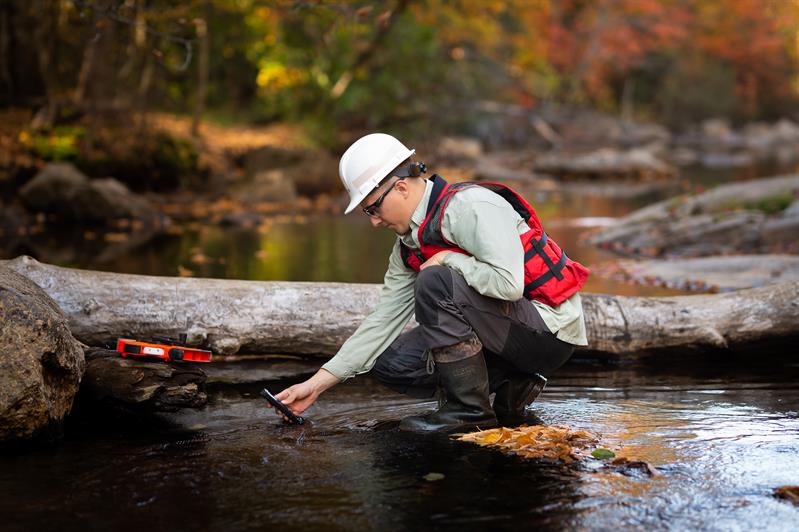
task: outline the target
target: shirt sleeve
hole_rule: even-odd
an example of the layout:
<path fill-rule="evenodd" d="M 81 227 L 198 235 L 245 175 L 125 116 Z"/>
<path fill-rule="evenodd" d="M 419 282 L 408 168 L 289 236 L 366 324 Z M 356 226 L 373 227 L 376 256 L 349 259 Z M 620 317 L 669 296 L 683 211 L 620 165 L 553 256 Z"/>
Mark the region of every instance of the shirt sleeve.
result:
<path fill-rule="evenodd" d="M 524 284 L 524 252 L 518 232 L 518 223 L 521 218 L 504 199 L 484 196 L 491 191 L 479 191 L 465 190 L 454 196 L 446 210 L 442 224 L 442 230 L 446 238 L 471 255 L 452 253 L 444 257 L 443 264 L 460 273 L 469 285 L 482 295 L 514 302 L 522 297 Z"/>
<path fill-rule="evenodd" d="M 343 381 L 372 368 L 377 358 L 399 335 L 410 320 L 414 311 L 414 285 L 417 274 L 405 265 L 401 258 L 398 238 L 389 259 L 389 264 L 376 308 L 361 324 L 349 339 L 342 345 L 337 354 L 321 367 Z"/>

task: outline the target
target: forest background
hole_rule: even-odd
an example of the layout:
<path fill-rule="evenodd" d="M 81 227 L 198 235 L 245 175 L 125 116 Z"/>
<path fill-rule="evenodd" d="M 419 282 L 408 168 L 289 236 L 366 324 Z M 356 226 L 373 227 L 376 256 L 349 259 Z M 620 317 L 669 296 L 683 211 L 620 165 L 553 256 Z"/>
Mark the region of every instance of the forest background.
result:
<path fill-rule="evenodd" d="M 34 120 L 15 132 L 48 159 L 70 158 L 85 135 L 97 131 L 97 123 L 147 126 L 148 112 L 162 111 L 193 116 L 195 133 L 202 117 L 220 123 L 298 123 L 314 144 L 337 150 L 360 131 L 381 130 L 420 136 L 473 131 L 493 105 L 508 104 L 525 110 L 554 104 L 585 107 L 684 128 L 713 116 L 739 122 L 791 116 L 799 110 L 799 2 L 791 0 L 509 0 L 397 0 L 388 2 L 216 0 L 1 0 L 0 5 L 0 108 L 29 109 Z M 49 131 L 48 142 L 36 144 L 35 131 Z"/>

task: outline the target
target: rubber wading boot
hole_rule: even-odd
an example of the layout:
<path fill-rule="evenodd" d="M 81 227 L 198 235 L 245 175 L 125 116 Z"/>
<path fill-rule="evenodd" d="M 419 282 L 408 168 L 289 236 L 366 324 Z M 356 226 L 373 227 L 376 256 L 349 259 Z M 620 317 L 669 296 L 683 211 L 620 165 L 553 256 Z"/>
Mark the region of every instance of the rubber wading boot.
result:
<path fill-rule="evenodd" d="M 494 400 L 493 407 L 499 423 L 505 426 L 521 423 L 525 421 L 525 408 L 538 397 L 546 386 L 547 379 L 539 374 L 528 374 L 517 372 L 505 373 L 504 377 L 492 383 L 496 393 Z"/>
<path fill-rule="evenodd" d="M 488 387 L 488 376 L 484 357 L 479 340 L 475 339 L 477 343 L 477 352 L 469 348 L 475 346 L 474 341 L 470 341 L 470 346 L 465 342 L 432 351 L 432 356 L 439 373 L 439 384 L 445 393 L 447 399 L 438 410 L 426 415 L 407 417 L 400 422 L 400 430 L 418 432 L 429 432 L 440 431 L 444 432 L 463 431 L 475 428 L 489 428 L 497 426 L 497 419 L 490 405 Z"/>

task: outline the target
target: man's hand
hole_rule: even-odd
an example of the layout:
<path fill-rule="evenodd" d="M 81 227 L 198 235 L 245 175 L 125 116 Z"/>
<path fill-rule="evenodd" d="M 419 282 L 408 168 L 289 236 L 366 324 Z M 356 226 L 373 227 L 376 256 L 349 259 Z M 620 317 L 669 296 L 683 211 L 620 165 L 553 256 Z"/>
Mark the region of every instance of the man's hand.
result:
<path fill-rule="evenodd" d="M 454 251 L 445 250 L 437 253 L 427 260 L 420 266 L 420 270 L 423 270 L 428 267 L 432 266 L 443 265 L 443 261 L 445 256 L 453 252 Z"/>
<path fill-rule="evenodd" d="M 275 397 L 286 405 L 294 414 L 299 415 L 312 405 L 321 393 L 340 382 L 338 378 L 324 369 L 320 369 L 317 373 L 307 380 L 301 383 L 292 386 L 278 393 Z"/>

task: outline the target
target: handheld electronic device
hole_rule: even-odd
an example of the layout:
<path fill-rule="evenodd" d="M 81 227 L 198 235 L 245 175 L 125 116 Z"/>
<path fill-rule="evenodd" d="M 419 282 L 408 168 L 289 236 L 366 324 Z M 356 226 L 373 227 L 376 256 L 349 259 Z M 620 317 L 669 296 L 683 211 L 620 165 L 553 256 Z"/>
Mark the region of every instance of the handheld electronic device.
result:
<path fill-rule="evenodd" d="M 304 418 L 295 414 L 284 404 L 273 395 L 265 388 L 261 390 L 260 395 L 264 397 L 270 404 L 281 412 L 289 421 L 287 422 L 294 424 L 302 424 L 306 421 Z"/>

